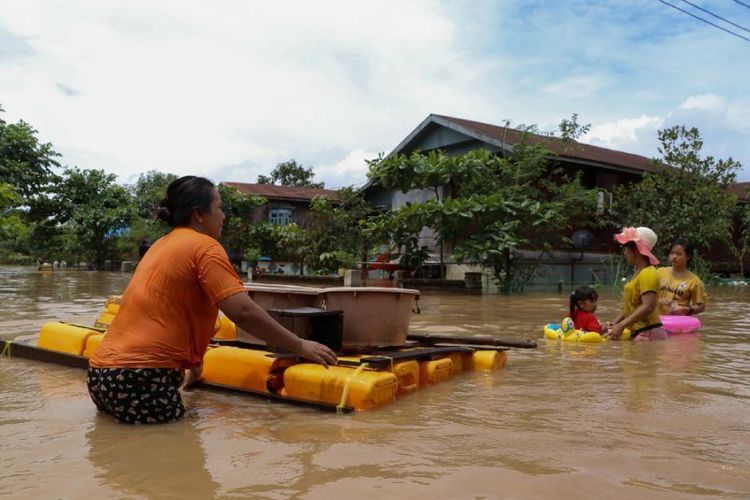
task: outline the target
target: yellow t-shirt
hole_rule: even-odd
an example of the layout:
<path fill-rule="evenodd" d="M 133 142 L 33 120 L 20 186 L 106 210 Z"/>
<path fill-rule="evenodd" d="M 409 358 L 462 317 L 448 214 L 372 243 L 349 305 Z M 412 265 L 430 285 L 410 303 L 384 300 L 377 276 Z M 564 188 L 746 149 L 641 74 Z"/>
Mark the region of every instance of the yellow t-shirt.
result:
<path fill-rule="evenodd" d="M 659 300 L 667 299 L 679 306 L 687 307 L 691 305 L 706 304 L 708 299 L 703 282 L 693 273 L 686 270 L 683 277 L 675 277 L 673 271 L 673 267 L 662 267 L 657 270 L 660 282 L 659 295 Z M 669 314 L 670 310 L 669 306 L 660 306 L 661 314 Z"/>
<path fill-rule="evenodd" d="M 625 284 L 624 288 L 623 307 L 624 316 L 626 317 L 633 313 L 642 303 L 641 297 L 644 293 L 653 292 L 658 295 L 659 289 L 659 279 L 657 271 L 654 266 L 649 266 L 644 268 Z M 630 327 L 635 333 L 649 328 L 660 323 L 658 308 L 656 306 L 645 320 L 640 321 L 633 323 Z"/>

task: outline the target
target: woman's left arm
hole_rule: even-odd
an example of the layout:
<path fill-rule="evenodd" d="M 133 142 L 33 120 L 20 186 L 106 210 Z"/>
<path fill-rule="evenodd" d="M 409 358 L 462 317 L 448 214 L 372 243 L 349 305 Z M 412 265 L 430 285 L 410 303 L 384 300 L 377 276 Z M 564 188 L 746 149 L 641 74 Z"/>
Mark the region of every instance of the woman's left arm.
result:
<path fill-rule="evenodd" d="M 684 306 L 675 305 L 670 309 L 670 314 L 677 315 L 693 315 L 701 313 L 705 311 L 707 296 L 703 282 L 699 279 L 696 278 L 696 280 L 691 282 L 688 289 L 689 293 L 688 298 L 688 305 Z"/>

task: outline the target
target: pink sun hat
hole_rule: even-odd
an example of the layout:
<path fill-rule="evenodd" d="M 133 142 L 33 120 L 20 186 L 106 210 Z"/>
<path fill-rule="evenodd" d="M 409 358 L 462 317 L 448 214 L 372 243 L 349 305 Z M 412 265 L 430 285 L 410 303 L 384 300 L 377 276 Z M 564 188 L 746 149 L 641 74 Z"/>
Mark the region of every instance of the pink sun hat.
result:
<path fill-rule="evenodd" d="M 642 255 L 648 258 L 650 264 L 655 265 L 659 264 L 659 260 L 653 255 L 652 251 L 656 244 L 657 240 L 657 236 L 654 231 L 647 227 L 624 227 L 622 232 L 614 236 L 616 241 L 623 245 L 631 241 L 635 243 L 638 251 Z"/>

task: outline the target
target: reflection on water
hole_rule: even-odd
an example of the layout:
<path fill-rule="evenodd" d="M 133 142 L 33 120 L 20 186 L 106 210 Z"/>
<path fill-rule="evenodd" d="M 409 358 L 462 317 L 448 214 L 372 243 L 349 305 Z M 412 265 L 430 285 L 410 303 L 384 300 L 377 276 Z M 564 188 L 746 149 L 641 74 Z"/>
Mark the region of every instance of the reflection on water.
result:
<path fill-rule="evenodd" d="M 206 456 L 202 446 L 200 432 L 195 421 L 187 420 L 172 425 L 133 427 L 117 423 L 105 415 L 100 414 L 91 419 L 91 426 L 85 434 L 85 445 L 89 451 L 87 457 L 94 470 L 94 476 L 123 495 L 146 496 L 157 498 L 213 498 L 220 488 L 206 468 Z"/>
<path fill-rule="evenodd" d="M 12 338 L 17 336 L 37 333 L 42 322 L 50 320 L 64 320 L 74 322 L 86 321 L 95 317 L 102 307 L 102 299 L 112 294 L 121 293 L 130 278 L 130 274 L 64 270 L 40 272 L 33 268 L 16 268 L 0 266 L 0 334 L 0 338 Z"/>
<path fill-rule="evenodd" d="M 515 497 L 644 497 L 667 498 L 712 495 L 746 498 L 750 492 L 750 334 L 750 289 L 713 289 L 711 308 L 701 316 L 705 326 L 700 333 L 650 343 L 610 342 L 594 346 L 540 342 L 539 350 L 511 351 L 505 372 L 464 374 L 440 385 L 413 393 L 378 411 L 341 416 L 241 396 L 198 391 L 185 394 L 189 415 L 184 422 L 155 427 L 125 427 L 97 414 L 86 393 L 85 374 L 79 370 L 12 359 L 0 359 L 0 431 L 4 437 L 0 457 L 0 497 L 119 497 L 135 498 L 192 497 L 325 498 L 366 495 L 418 498 Z M 67 319 L 82 323 L 92 323 L 107 296 L 122 291 L 130 276 L 116 273 L 74 272 L 43 274 L 16 268 L 0 268 L 0 336 L 13 337 L 34 334 L 47 319 Z M 511 297 L 426 293 L 421 299 L 422 314 L 413 318 L 414 331 L 488 333 L 511 338 L 542 338 L 541 325 L 564 316 L 567 295 L 552 293 Z M 603 291 L 598 314 L 603 321 L 615 316 L 619 300 Z"/>

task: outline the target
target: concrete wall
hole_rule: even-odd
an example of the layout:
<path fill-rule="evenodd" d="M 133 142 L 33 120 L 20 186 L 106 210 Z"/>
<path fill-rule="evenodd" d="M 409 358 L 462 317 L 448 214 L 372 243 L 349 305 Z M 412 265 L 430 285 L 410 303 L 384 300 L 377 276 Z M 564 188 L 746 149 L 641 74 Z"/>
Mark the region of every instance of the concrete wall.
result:
<path fill-rule="evenodd" d="M 539 266 L 534 276 L 528 284 L 526 288 L 548 288 L 555 287 L 562 283 L 564 287 L 572 289 L 577 286 L 599 284 L 610 284 L 619 272 L 621 277 L 628 269 L 621 256 L 616 254 L 584 253 L 582 260 L 573 260 L 581 258 L 579 252 L 554 252 L 551 256 L 545 257 Z M 484 273 L 483 282 L 483 292 L 488 293 L 498 293 L 491 270 L 477 265 L 449 263 L 446 267 L 446 279 L 453 280 L 462 280 L 466 272 L 480 272 Z M 527 253 L 527 258 L 536 259 L 536 254 Z"/>

